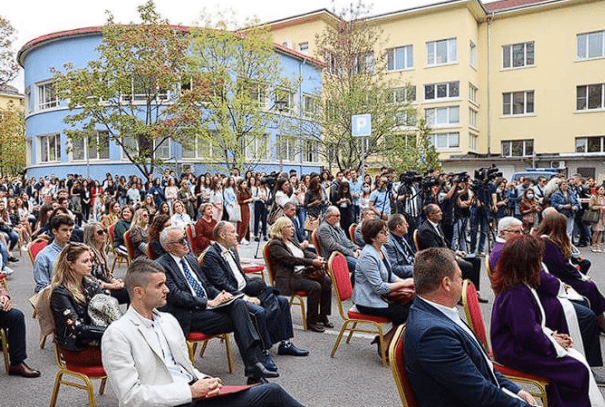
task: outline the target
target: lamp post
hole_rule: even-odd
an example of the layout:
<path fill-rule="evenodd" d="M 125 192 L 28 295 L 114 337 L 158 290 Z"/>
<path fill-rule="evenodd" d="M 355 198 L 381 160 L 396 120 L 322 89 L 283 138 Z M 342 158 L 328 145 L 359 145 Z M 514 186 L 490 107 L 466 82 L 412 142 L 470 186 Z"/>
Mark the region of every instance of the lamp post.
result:
<path fill-rule="evenodd" d="M 283 145 L 283 136 L 282 132 L 283 128 L 282 129 L 283 121 L 283 113 L 287 108 L 288 102 L 285 100 L 280 100 L 276 99 L 274 102 L 274 106 L 278 111 L 280 115 L 278 125 L 278 139 L 277 148 L 279 159 L 280 173 L 283 172 L 283 156 L 282 151 Z"/>

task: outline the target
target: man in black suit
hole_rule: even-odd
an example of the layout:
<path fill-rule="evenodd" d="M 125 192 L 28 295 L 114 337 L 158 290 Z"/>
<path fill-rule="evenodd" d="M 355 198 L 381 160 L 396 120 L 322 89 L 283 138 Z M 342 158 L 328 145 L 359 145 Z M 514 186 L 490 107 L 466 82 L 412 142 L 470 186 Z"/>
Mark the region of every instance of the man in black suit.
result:
<path fill-rule="evenodd" d="M 418 236 L 419 250 L 423 250 L 427 248 L 436 247 L 445 247 L 449 249 L 450 245 L 446 238 L 440 225 L 443 214 L 439 206 L 435 204 L 427 204 L 423 210 L 427 218 L 418 230 Z M 467 256 L 465 252 L 461 251 L 456 251 L 456 259 L 461 270 L 464 279 L 470 279 L 479 292 L 480 282 L 481 259 Z M 487 300 L 480 297 L 478 302 L 487 303 Z"/>
<path fill-rule="evenodd" d="M 289 302 L 285 297 L 277 295 L 278 291 L 272 287 L 267 286 L 260 278 L 249 278 L 244 274 L 240 264 L 239 256 L 235 250 L 238 243 L 236 230 L 231 222 L 221 221 L 215 227 L 213 233 L 214 244 L 209 247 L 204 257 L 201 273 L 207 277 L 216 289 L 225 291 L 234 295 L 245 293 L 246 304 L 258 323 L 259 331 L 264 343 L 263 360 L 267 359 L 270 364 L 272 360 L 268 351 L 274 343 L 281 342 L 278 349 L 279 355 L 308 356 L 308 351 L 296 348 L 290 340 L 293 336 L 293 330 Z"/>
<path fill-rule="evenodd" d="M 161 232 L 160 243 L 167 252 L 156 261 L 166 270 L 166 284 L 169 290 L 167 297 L 167 304 L 159 310 L 171 313 L 178 321 L 186 337 L 192 331 L 198 331 L 207 334 L 219 334 L 233 331 L 237 345 L 245 365 L 245 374 L 248 378 L 248 384 L 262 382 L 266 378 L 279 377 L 278 373 L 270 370 L 260 362 L 262 342 L 255 325 L 251 319 L 248 309 L 244 301 L 240 299 L 234 299 L 231 303 L 223 304 L 233 299 L 231 294 L 225 291 L 220 292 L 209 283 L 207 279 L 200 270 L 196 260 L 190 255 L 184 230 L 179 227 L 168 227 Z"/>

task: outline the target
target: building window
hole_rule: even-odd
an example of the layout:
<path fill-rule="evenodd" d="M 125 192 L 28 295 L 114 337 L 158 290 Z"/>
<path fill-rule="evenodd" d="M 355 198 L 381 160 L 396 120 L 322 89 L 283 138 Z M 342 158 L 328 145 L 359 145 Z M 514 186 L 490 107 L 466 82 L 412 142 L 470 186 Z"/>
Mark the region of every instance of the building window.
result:
<path fill-rule="evenodd" d="M 319 113 L 319 100 L 317 97 L 309 95 L 303 95 L 303 115 L 309 118 L 316 117 Z"/>
<path fill-rule="evenodd" d="M 431 134 L 429 137 L 429 142 L 438 150 L 443 150 L 459 148 L 459 132 L 453 132 L 451 133 L 441 133 Z"/>
<path fill-rule="evenodd" d="M 182 151 L 182 158 L 185 159 L 207 159 L 212 157 L 212 144 L 209 139 L 214 137 L 212 135 L 208 138 L 202 138 L 201 136 L 197 135 L 191 145 L 186 147 L 183 146 Z"/>
<path fill-rule="evenodd" d="M 473 133 L 469 133 L 469 150 L 472 151 L 476 151 L 477 149 L 478 139 L 478 135 Z"/>
<path fill-rule="evenodd" d="M 109 159 L 109 140 L 108 133 L 104 131 L 97 131 L 95 134 L 84 139 L 72 140 L 72 160 L 75 161 Z"/>
<path fill-rule="evenodd" d="M 121 139 L 122 147 L 122 159 L 128 159 L 126 152 L 132 157 L 137 155 L 139 151 L 138 147 L 138 143 L 136 139 L 132 137 L 124 137 Z"/>
<path fill-rule="evenodd" d="M 244 79 L 239 86 L 239 92 L 246 92 L 252 103 L 256 103 L 258 107 L 264 108 L 266 106 L 267 96 L 267 87 L 265 84 L 261 83 L 252 80 Z"/>
<path fill-rule="evenodd" d="M 413 127 L 417 125 L 417 118 L 415 114 L 415 109 L 413 109 L 414 114 L 406 109 L 399 112 L 395 115 L 395 125 L 398 126 L 409 127 Z"/>
<path fill-rule="evenodd" d="M 294 108 L 294 93 L 287 89 L 280 88 L 275 90 L 275 102 L 281 103 L 275 108 L 281 113 L 292 113 Z"/>
<path fill-rule="evenodd" d="M 455 125 L 459 124 L 459 106 L 450 106 L 452 107 L 433 108 L 429 109 L 425 109 L 425 115 L 426 121 L 428 126 L 434 127 Z"/>
<path fill-rule="evenodd" d="M 307 42 L 303 42 L 299 43 L 299 51 L 302 53 L 307 54 L 309 49 L 309 43 Z"/>
<path fill-rule="evenodd" d="M 469 57 L 469 64 L 474 67 L 478 66 L 477 65 L 477 48 L 474 42 L 470 40 L 469 47 L 470 47 L 469 52 L 470 50 Z"/>
<path fill-rule="evenodd" d="M 429 66 L 445 64 L 457 62 L 457 42 L 456 38 L 442 40 L 429 42 L 426 43 L 427 61 L 427 65 Z"/>
<path fill-rule="evenodd" d="M 503 46 L 503 68 L 514 68 L 534 65 L 534 41 L 529 41 L 531 42 L 520 43 Z"/>
<path fill-rule="evenodd" d="M 373 52 L 364 53 L 359 55 L 355 57 L 353 71 L 354 74 L 370 74 L 374 73 L 374 57 Z"/>
<path fill-rule="evenodd" d="M 284 136 L 278 135 L 277 152 L 278 160 L 282 161 L 296 161 L 297 143 L 297 138 L 292 136 Z"/>
<path fill-rule="evenodd" d="M 59 104 L 59 99 L 53 82 L 42 84 L 37 86 L 38 100 L 38 110 L 42 110 L 57 107 Z"/>
<path fill-rule="evenodd" d="M 521 115 L 530 114 L 534 113 L 534 91 L 522 91 L 520 92 L 513 92 L 503 93 L 503 108 L 502 112 L 504 116 L 517 115 Z"/>
<path fill-rule="evenodd" d="M 56 135 L 41 136 L 39 137 L 40 155 L 40 162 L 54 162 L 61 161 L 60 134 L 54 134 Z"/>
<path fill-rule="evenodd" d="M 445 83 L 429 84 L 424 86 L 424 96 L 425 100 L 445 99 L 450 98 L 454 98 L 459 97 L 459 81 L 454 81 Z"/>
<path fill-rule="evenodd" d="M 149 84 L 146 84 L 142 77 L 134 77 L 130 82 L 130 89 L 124 89 L 120 100 L 127 103 L 134 102 L 146 102 L 148 98 L 154 96 L 153 91 L 155 94 L 156 102 L 168 100 L 168 90 L 157 87 L 154 89 L 149 89 Z"/>
<path fill-rule="evenodd" d="M 534 142 L 532 138 L 527 140 L 520 140 L 502 141 L 501 145 L 502 157 L 517 157 L 532 156 L 534 153 Z"/>
<path fill-rule="evenodd" d="M 155 139 L 153 144 L 154 148 L 154 157 L 157 159 L 167 160 L 171 158 L 170 140 L 172 140 L 170 138 L 166 138 L 156 147 L 156 143 Z"/>
<path fill-rule="evenodd" d="M 592 136 L 590 137 L 580 137 L 576 138 L 576 153 L 601 153 L 605 151 L 604 148 L 605 136 Z"/>
<path fill-rule="evenodd" d="M 303 160 L 306 162 L 311 162 L 315 163 L 320 161 L 319 154 L 320 143 L 316 140 L 311 140 L 307 139 L 303 141 Z"/>
<path fill-rule="evenodd" d="M 605 30 L 588 33 L 578 34 L 577 37 L 577 58 L 581 60 L 595 58 L 600 58 L 605 56 Z"/>
<path fill-rule="evenodd" d="M 387 70 L 392 71 L 408 69 L 413 68 L 413 45 L 409 45 L 405 46 L 392 48 L 387 49 Z"/>
<path fill-rule="evenodd" d="M 268 134 L 259 138 L 257 137 L 246 137 L 245 142 L 246 143 L 245 156 L 247 160 L 269 160 L 269 149 L 268 147 L 270 143 Z"/>
<path fill-rule="evenodd" d="M 604 109 L 605 93 L 605 84 L 596 84 L 590 85 L 577 86 L 577 101 L 576 110 Z"/>
<path fill-rule="evenodd" d="M 411 103 L 416 101 L 416 86 L 409 86 L 407 87 L 392 88 L 392 93 L 389 93 L 387 103 Z"/>
<path fill-rule="evenodd" d="M 478 88 L 473 85 L 470 82 L 469 84 L 469 100 L 475 103 L 476 105 L 478 102 Z"/>
<path fill-rule="evenodd" d="M 475 110 L 471 108 L 469 108 L 469 126 L 471 126 L 477 128 L 478 114 L 479 113 Z"/>

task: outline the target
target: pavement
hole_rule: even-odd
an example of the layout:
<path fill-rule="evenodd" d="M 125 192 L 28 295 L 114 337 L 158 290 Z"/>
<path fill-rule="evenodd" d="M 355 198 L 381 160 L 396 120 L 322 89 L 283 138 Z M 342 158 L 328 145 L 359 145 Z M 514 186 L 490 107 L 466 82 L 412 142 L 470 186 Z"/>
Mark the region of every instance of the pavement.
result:
<path fill-rule="evenodd" d="M 334 299 L 331 320 L 335 325 L 334 329 L 319 333 L 303 330 L 300 307 L 291 307 L 294 326 L 294 342 L 298 347 L 310 350 L 309 357 L 277 356 L 277 345 L 272 348 L 275 361 L 279 368 L 280 378 L 270 380 L 278 383 L 303 404 L 310 407 L 395 407 L 401 405 L 394 382 L 389 369 L 382 366 L 374 345 L 369 344 L 373 336 L 365 334 L 356 334 L 348 345 L 342 341 L 335 358 L 329 356 L 342 323 Z M 49 405 L 57 368 L 54 359 L 52 343 L 48 340 L 44 350 L 38 347 L 39 328 L 36 320 L 31 318 L 32 309 L 28 301 L 33 292 L 32 264 L 24 250 L 19 262 L 10 264 L 16 272 L 7 280 L 15 307 L 26 313 L 28 364 L 42 372 L 41 378 L 31 379 L 9 376 L 0 365 L 0 407 L 40 407 Z M 218 340 L 212 340 L 208 346 L 203 358 L 196 354 L 195 364 L 198 369 L 210 375 L 220 377 L 224 384 L 241 384 L 245 382 L 243 365 L 233 339 L 233 349 L 236 368 L 234 374 L 229 374 L 224 346 Z M 59 394 L 57 406 L 88 406 L 87 394 L 83 391 L 62 385 Z M 593 262 L 590 274 L 599 287 L 605 289 L 605 254 L 595 254 L 583 247 L 582 254 Z M 263 241 L 258 247 L 255 241 L 239 248 L 242 261 L 263 263 L 262 254 Z M 481 295 L 489 300 L 489 304 L 480 304 L 488 331 L 494 295 L 488 287 L 486 274 L 481 277 Z M 98 395 L 98 381 L 95 382 L 96 402 L 98 407 L 119 406 L 110 385 L 103 395 Z M 126 270 L 125 266 L 120 266 L 115 272 L 118 277 L 124 276 Z M 605 355 L 605 336 L 601 336 L 601 345 Z M 599 374 L 605 376 L 605 368 L 594 369 Z M 459 306 L 460 313 L 464 316 L 464 311 Z"/>

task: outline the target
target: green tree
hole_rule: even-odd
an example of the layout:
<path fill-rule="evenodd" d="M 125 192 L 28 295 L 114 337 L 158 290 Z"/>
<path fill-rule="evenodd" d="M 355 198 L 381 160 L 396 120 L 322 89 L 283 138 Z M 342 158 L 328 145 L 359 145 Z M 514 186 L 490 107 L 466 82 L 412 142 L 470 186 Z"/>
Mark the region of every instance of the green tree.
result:
<path fill-rule="evenodd" d="M 269 32 L 265 26 L 254 24 L 248 24 L 249 28 L 242 32 L 229 30 L 234 22 L 222 16 L 217 24 L 208 19 L 201 28 L 191 29 L 192 40 L 190 60 L 192 71 L 202 79 L 197 82 L 194 75 L 190 90 L 195 91 L 200 83 L 208 90 L 197 96 L 204 105 L 203 117 L 198 136 L 211 145 L 213 161 L 228 168 L 250 166 L 269 157 L 270 147 L 268 132 L 271 127 L 277 127 L 279 112 L 274 103 L 275 99 L 290 100 L 290 82 L 280 75 L 281 65 Z M 291 103 L 286 109 L 293 107 Z"/>
<path fill-rule="evenodd" d="M 367 18 L 369 11 L 363 3 L 359 2 L 338 13 L 339 19 L 331 25 L 327 25 L 323 32 L 317 35 L 319 57 L 325 61 L 327 66 L 322 89 L 324 105 L 321 121 L 323 134 L 321 138 L 326 158 L 329 163 L 335 163 L 340 169 L 349 168 L 359 169 L 362 163 L 372 157 L 383 159 L 387 157 L 412 158 L 405 156 L 411 152 L 406 141 L 410 135 L 417 137 L 419 132 L 417 126 L 416 111 L 409 103 L 415 99 L 415 89 L 403 84 L 402 74 L 387 73 L 388 56 L 385 50 L 383 32 L 372 20 Z M 370 114 L 372 118 L 372 131 L 365 141 L 365 150 L 362 155 L 361 140 L 352 136 L 352 127 L 351 116 L 360 114 Z"/>
<path fill-rule="evenodd" d="M 384 149 L 382 154 L 389 166 L 393 168 L 399 173 L 412 170 L 421 174 L 425 172 L 429 169 L 441 169 L 441 164 L 439 159 L 439 155 L 434 146 L 430 142 L 430 137 L 431 129 L 427 126 L 424 118 L 420 118 L 417 122 L 415 130 L 404 134 L 400 133 L 392 136 L 386 142 L 387 148 Z"/>
<path fill-rule="evenodd" d="M 187 146 L 200 122 L 200 107 L 195 102 L 200 92 L 178 93 L 183 77 L 188 75 L 189 67 L 187 55 L 190 41 L 186 28 L 172 26 L 157 13 L 153 0 L 138 8 L 141 24 L 121 25 L 115 23 L 112 15 L 108 11 L 108 20 L 102 31 L 102 41 L 98 48 L 99 58 L 89 62 L 85 68 L 75 69 L 72 64 L 66 64 L 63 71 L 55 71 L 56 88 L 63 100 L 67 100 L 71 113 L 63 120 L 71 126 L 65 132 L 72 143 L 82 145 L 86 139 L 90 147 L 106 148 L 106 144 L 98 145 L 99 138 L 95 134 L 100 131 L 122 148 L 126 157 L 147 177 L 169 157 L 159 157 L 158 150 L 172 140 Z"/>
<path fill-rule="evenodd" d="M 0 15 L 0 88 L 2 87 L 16 77 L 19 67 L 15 59 L 15 52 L 12 46 L 13 45 L 15 30 L 12 26 L 9 21 Z"/>
<path fill-rule="evenodd" d="M 12 101 L 8 103 L 6 108 L 0 109 L 0 147 L 0 176 L 13 176 L 22 174 L 26 163 L 26 147 L 24 121 L 24 113 L 18 110 Z"/>

